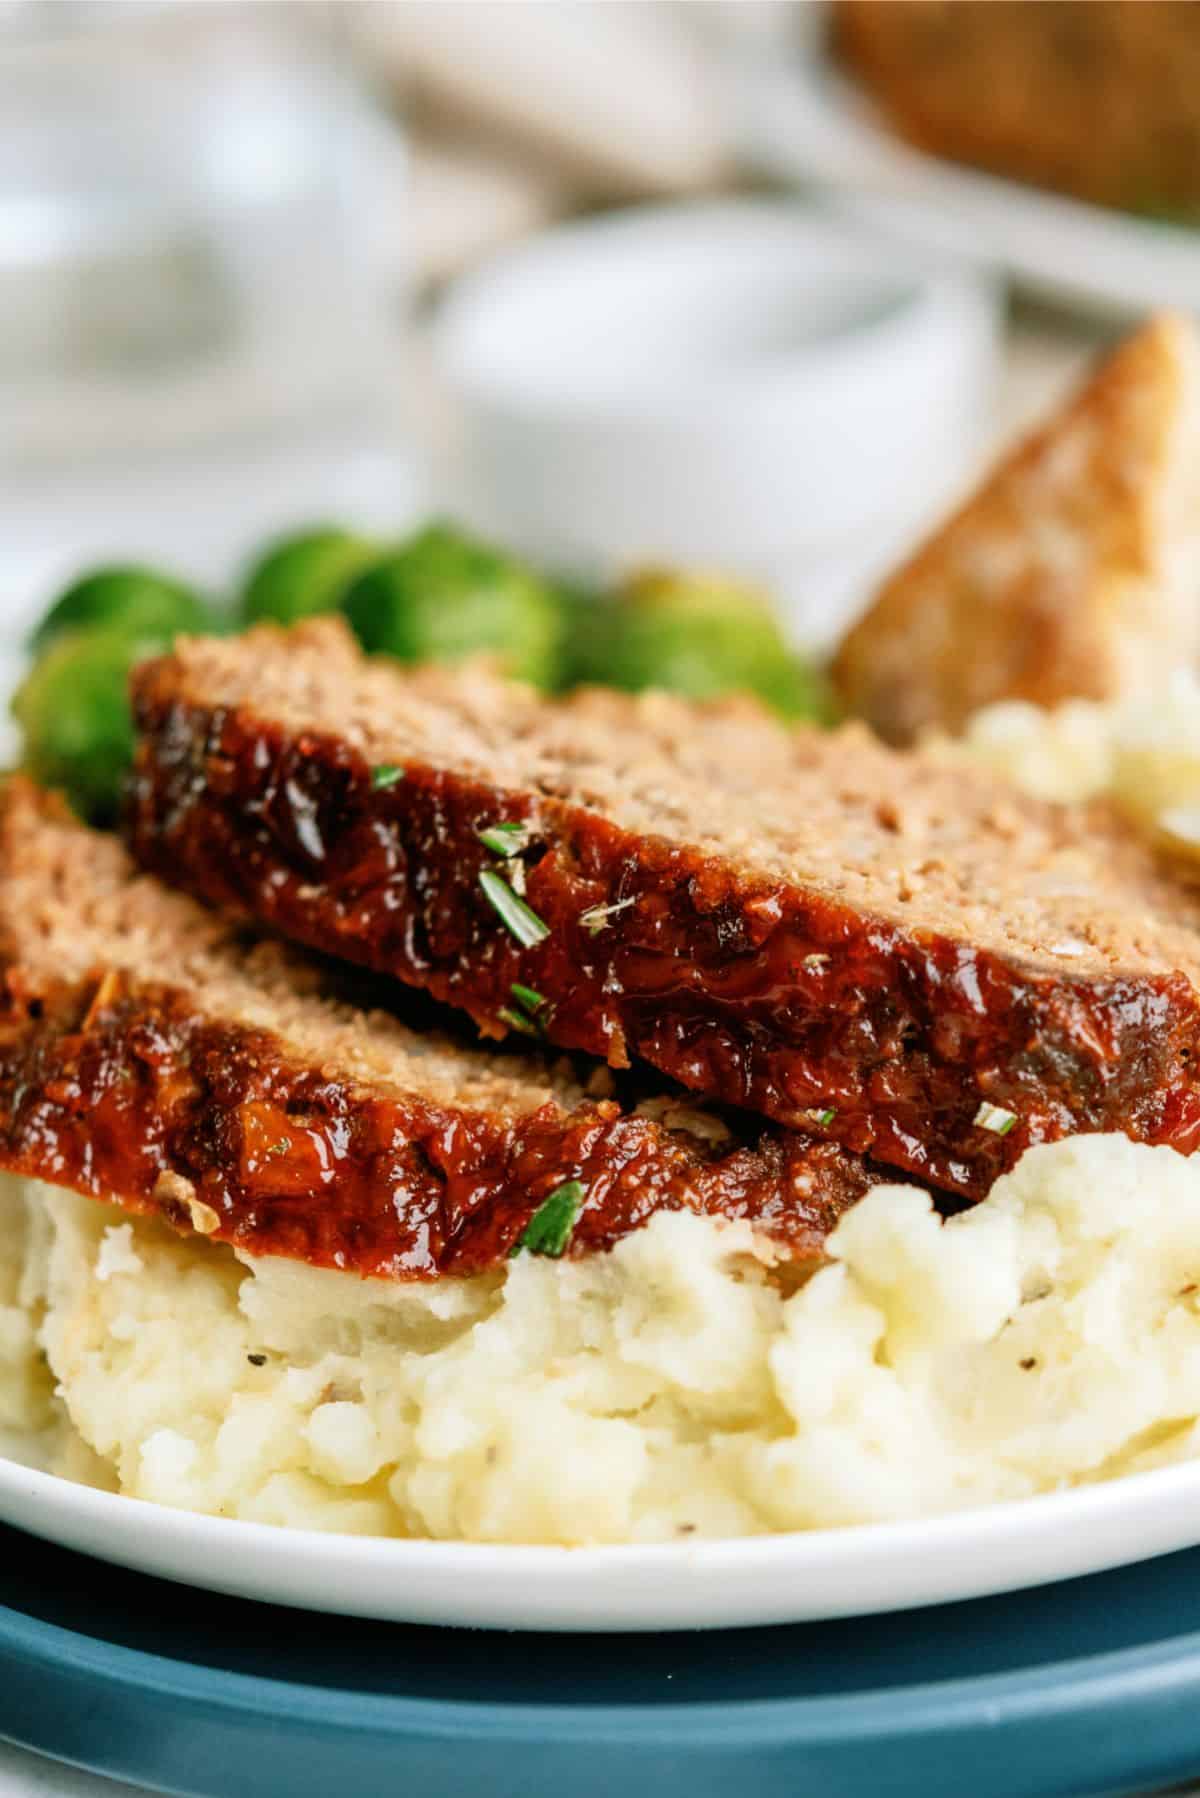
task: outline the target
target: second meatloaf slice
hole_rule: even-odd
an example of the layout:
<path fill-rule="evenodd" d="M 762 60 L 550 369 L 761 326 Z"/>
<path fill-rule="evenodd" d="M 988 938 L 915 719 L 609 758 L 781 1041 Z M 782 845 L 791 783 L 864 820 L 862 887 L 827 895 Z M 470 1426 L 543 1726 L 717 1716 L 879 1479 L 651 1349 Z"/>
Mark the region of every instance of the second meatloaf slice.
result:
<path fill-rule="evenodd" d="M 1026 1145 L 1078 1131 L 1115 1130 L 1190 1152 L 1200 1141 L 1199 905 L 1112 816 L 1029 801 L 989 776 L 886 750 L 856 726 L 833 734 L 781 728 L 750 704 L 591 692 L 552 702 L 476 667 L 412 672 L 362 657 L 339 624 L 321 621 L 287 633 L 262 628 L 240 639 L 189 641 L 134 676 L 140 742 L 129 824 L 134 851 L 147 867 L 304 942 L 418 985 L 470 1012 L 487 1032 L 519 1029 L 623 1063 L 638 1055 L 692 1088 L 823 1135 L 958 1192 L 978 1197 Z"/>
<path fill-rule="evenodd" d="M 335 969 L 244 930 L 138 871 L 114 838 L 86 830 L 18 778 L 0 793 L 0 1169 L 75 1189 L 258 1253 L 399 1281 L 499 1267 L 519 1245 L 574 1255 L 606 1247 L 664 1208 L 749 1220 L 782 1258 L 813 1258 L 839 1214 L 873 1183 L 870 1168 L 838 1147 L 793 1133 L 750 1128 L 741 1138 L 723 1119 L 670 1093 L 638 1106 L 588 1094 L 569 1064 L 466 1047 L 432 1030 L 412 1030 L 391 1013 L 356 1009 Z"/>

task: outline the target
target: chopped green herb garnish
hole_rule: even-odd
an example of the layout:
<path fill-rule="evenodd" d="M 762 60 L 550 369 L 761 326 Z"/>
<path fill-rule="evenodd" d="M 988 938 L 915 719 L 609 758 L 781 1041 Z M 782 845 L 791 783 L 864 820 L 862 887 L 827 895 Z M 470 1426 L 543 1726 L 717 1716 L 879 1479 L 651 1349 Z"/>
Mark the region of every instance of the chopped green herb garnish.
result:
<path fill-rule="evenodd" d="M 483 869 L 479 877 L 481 890 L 507 928 L 523 947 L 531 947 L 545 939 L 550 933 L 548 927 L 514 891 L 507 881 L 492 869 Z"/>
<path fill-rule="evenodd" d="M 1006 1135 L 1017 1123 L 1017 1115 L 1013 1112 L 985 1100 L 981 1102 L 973 1120 L 975 1125 L 999 1135 Z"/>
<path fill-rule="evenodd" d="M 540 1037 L 541 1032 L 534 1021 L 510 1007 L 500 1007 L 497 1012 L 496 1016 L 510 1028 L 519 1033 L 534 1038 Z"/>
<path fill-rule="evenodd" d="M 836 1109 L 828 1108 L 811 1114 L 818 1126 L 828 1128 L 835 1121 L 837 1114 Z"/>
<path fill-rule="evenodd" d="M 561 1185 L 539 1206 L 509 1253 L 511 1258 L 524 1250 L 534 1254 L 557 1258 L 562 1256 L 569 1244 L 584 1201 L 584 1188 L 578 1180 L 571 1180 Z"/>
<path fill-rule="evenodd" d="M 589 908 L 580 915 L 579 923 L 594 936 L 606 927 L 613 917 L 636 903 L 635 897 L 631 897 L 606 905 Z"/>
<path fill-rule="evenodd" d="M 405 770 L 401 766 L 390 764 L 382 764 L 371 768 L 371 783 L 373 790 L 383 790 L 392 786 L 404 778 Z"/>
<path fill-rule="evenodd" d="M 507 859 L 517 855 L 528 846 L 531 833 L 528 825 L 518 821 L 506 821 L 477 830 L 478 838 L 486 847 L 499 857 Z"/>
<path fill-rule="evenodd" d="M 526 1035 L 537 1037 L 542 1035 L 545 1022 L 551 1011 L 544 996 L 532 988 L 518 982 L 511 985 L 510 990 L 518 1008 L 504 1007 L 499 1010 L 497 1015 L 512 1028 Z"/>

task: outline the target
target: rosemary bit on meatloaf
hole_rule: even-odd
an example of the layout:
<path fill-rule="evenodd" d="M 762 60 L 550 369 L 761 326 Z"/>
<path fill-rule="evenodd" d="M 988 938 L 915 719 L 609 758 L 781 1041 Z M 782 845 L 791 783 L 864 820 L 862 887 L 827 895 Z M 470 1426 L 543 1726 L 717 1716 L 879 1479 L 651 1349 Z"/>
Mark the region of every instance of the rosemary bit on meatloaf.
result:
<path fill-rule="evenodd" d="M 639 1056 L 690 1088 L 869 1154 L 947 1189 L 978 1198 L 1031 1142 L 1112 1129 L 1189 1152 L 1199 1144 L 1200 903 L 1109 810 L 1058 807 L 1022 796 L 993 775 L 885 749 L 857 725 L 833 733 L 781 727 L 751 703 L 589 691 L 555 702 L 473 665 L 412 671 L 364 657 L 340 623 L 322 619 L 288 633 L 262 628 L 240 639 L 187 639 L 133 677 L 140 740 L 128 827 L 135 855 L 162 876 L 307 944 L 423 987 L 502 1035 L 515 981 L 544 995 L 547 1037 L 622 1065 Z M 480 883 L 499 880 L 480 832 L 522 823 L 525 904 L 541 929 L 515 935 Z M 404 784 L 376 792 L 369 769 L 387 759 L 406 767 Z M 979 1124 L 981 1105 L 1016 1119 L 1004 1132 Z"/>
<path fill-rule="evenodd" d="M 570 1227 L 533 1233 L 545 1252 L 579 1254 L 605 1248 L 664 1208 L 751 1220 L 784 1257 L 815 1257 L 838 1216 L 880 1177 L 852 1153 L 809 1137 L 750 1127 L 742 1136 L 691 1099 L 640 1105 L 591 1100 L 568 1065 L 471 1047 L 343 1002 L 336 971 L 278 944 L 249 940 L 244 929 L 138 871 L 116 839 L 88 831 L 19 777 L 0 796 L 0 1168 L 104 1198 L 251 1251 L 391 1278 L 423 1278 L 501 1266 L 555 1192 L 581 1190 Z"/>

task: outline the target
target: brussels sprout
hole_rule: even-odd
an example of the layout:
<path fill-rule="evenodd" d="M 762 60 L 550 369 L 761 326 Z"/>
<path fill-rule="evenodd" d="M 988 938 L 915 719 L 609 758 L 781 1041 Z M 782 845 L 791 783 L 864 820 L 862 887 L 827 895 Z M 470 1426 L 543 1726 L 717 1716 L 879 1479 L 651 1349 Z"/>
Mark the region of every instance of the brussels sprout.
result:
<path fill-rule="evenodd" d="M 241 612 L 248 622 L 271 620 L 284 624 L 337 609 L 348 586 L 381 554 L 379 545 L 338 527 L 311 528 L 275 542 L 252 566 L 246 578 L 241 597 Z"/>
<path fill-rule="evenodd" d="M 823 670 L 810 658 L 788 650 L 783 661 L 774 675 L 764 669 L 761 677 L 750 689 L 786 720 L 808 722 L 829 727 L 839 721 L 839 709 L 831 686 Z"/>
<path fill-rule="evenodd" d="M 632 691 L 656 686 L 699 699 L 738 690 L 754 693 L 786 717 L 828 721 L 831 709 L 822 677 L 812 665 L 788 649 L 768 600 L 758 589 L 726 579 L 676 571 L 649 570 L 630 578 L 613 598 L 576 611 L 573 622 L 570 671 L 575 680 L 601 683 Z"/>
<path fill-rule="evenodd" d="M 36 662 L 13 697 L 12 711 L 23 733 L 23 766 L 43 785 L 63 788 L 81 815 L 97 823 L 111 823 L 118 809 L 121 781 L 132 760 L 134 736 L 127 692 L 129 670 L 135 661 L 165 646 L 166 637 L 152 638 L 113 628 L 93 627 L 61 633 Z"/>
<path fill-rule="evenodd" d="M 366 650 L 389 653 L 405 661 L 452 661 L 479 650 L 501 657 L 509 673 L 543 686 L 554 686 L 559 674 L 563 621 L 555 591 L 518 560 L 471 539 L 449 526 L 433 525 L 366 571 L 347 592 L 342 607 Z"/>
<path fill-rule="evenodd" d="M 164 640 L 179 632 L 202 632 L 213 628 L 213 621 L 200 597 L 187 585 L 147 568 L 131 565 L 100 568 L 72 583 L 53 604 L 32 635 L 29 646 L 37 653 L 66 631 L 94 627 L 111 627 L 133 633 L 142 632 Z"/>

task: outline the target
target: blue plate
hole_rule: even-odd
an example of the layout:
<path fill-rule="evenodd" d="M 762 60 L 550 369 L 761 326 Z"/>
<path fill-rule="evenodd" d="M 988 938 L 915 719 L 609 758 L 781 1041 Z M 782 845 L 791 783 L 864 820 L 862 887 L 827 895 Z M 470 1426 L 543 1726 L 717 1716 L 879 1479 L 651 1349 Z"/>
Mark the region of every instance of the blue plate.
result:
<path fill-rule="evenodd" d="M 1200 1550 L 1023 1594 L 858 1621 L 693 1635 L 533 1636 L 403 1627 L 275 1609 L 152 1581 L 0 1528 L 0 1735 L 96 1771 L 203 1798 L 555 1798 L 932 1798 L 1029 1798 L 1138 1791 L 1200 1772 Z"/>

